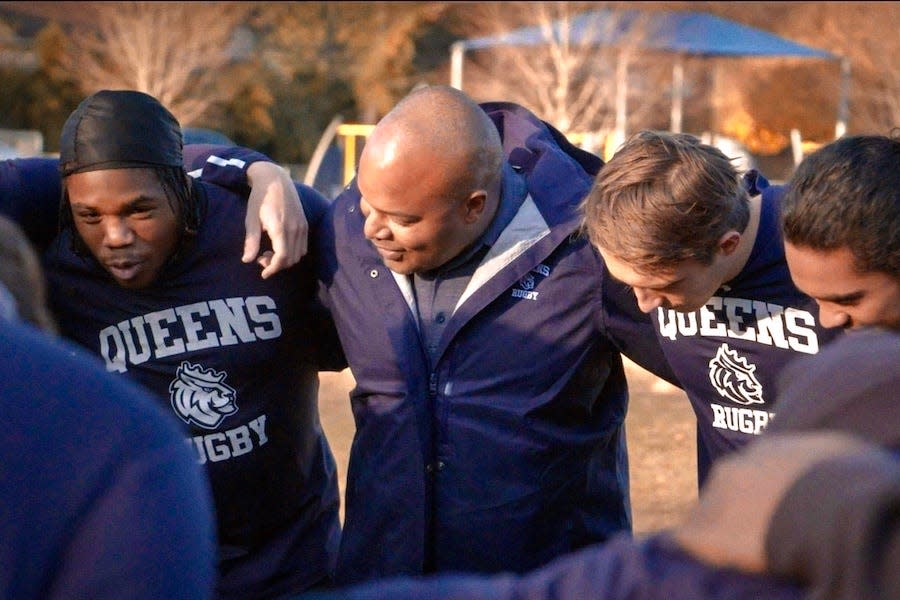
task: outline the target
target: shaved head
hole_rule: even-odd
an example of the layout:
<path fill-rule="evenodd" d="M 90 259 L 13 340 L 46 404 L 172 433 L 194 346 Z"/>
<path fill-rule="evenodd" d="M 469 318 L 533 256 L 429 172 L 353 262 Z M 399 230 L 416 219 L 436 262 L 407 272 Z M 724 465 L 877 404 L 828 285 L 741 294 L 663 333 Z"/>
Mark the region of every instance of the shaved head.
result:
<path fill-rule="evenodd" d="M 360 159 L 357 183 L 361 195 L 360 204 L 362 214 L 366 217 L 364 233 L 379 251 L 388 267 L 399 273 L 416 273 L 435 269 L 443 265 L 474 243 L 490 225 L 498 207 L 503 175 L 503 148 L 497 128 L 478 104 L 456 89 L 444 86 L 425 87 L 412 93 L 395 106 L 377 125 L 367 140 Z"/>
<path fill-rule="evenodd" d="M 381 164 L 397 161 L 407 163 L 410 157 L 428 157 L 428 166 L 441 172 L 443 182 L 456 188 L 487 189 L 499 184 L 503 154 L 499 133 L 491 120 L 476 102 L 457 89 L 446 86 L 431 86 L 416 90 L 400 101 L 378 124 L 368 139 L 361 160 L 373 160 Z"/>

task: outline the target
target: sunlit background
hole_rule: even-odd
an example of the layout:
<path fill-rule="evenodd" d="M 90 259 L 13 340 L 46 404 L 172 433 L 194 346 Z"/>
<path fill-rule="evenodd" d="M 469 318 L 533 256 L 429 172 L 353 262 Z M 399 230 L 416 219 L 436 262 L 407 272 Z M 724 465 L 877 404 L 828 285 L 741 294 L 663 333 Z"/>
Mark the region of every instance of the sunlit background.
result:
<path fill-rule="evenodd" d="M 804 152 L 843 133 L 887 133 L 900 119 L 900 2 L 883 2 L 79 2 L 0 2 L 0 154 L 55 153 L 61 124 L 82 98 L 102 88 L 132 88 L 156 95 L 188 127 L 265 151 L 303 180 L 311 164 L 342 184 L 336 164 L 348 137 L 338 125 L 372 124 L 416 85 L 454 82 L 476 99 L 520 102 L 588 149 L 607 156 L 627 133 L 646 128 L 683 130 L 714 141 L 749 166 L 758 166 L 774 180 L 785 179 Z M 727 55 L 659 48 L 658 19 L 670 22 L 686 12 L 715 16 L 730 24 L 748 27 L 823 54 L 824 58 L 791 55 L 769 56 Z M 471 40 L 501 37 L 531 26 L 529 45 L 487 44 L 475 48 Z M 692 41 L 726 45 L 738 36 L 702 30 L 685 33 Z M 625 23 L 619 15 L 628 9 L 641 14 L 614 42 L 606 33 Z M 584 14 L 604 10 L 612 16 L 584 27 Z"/>

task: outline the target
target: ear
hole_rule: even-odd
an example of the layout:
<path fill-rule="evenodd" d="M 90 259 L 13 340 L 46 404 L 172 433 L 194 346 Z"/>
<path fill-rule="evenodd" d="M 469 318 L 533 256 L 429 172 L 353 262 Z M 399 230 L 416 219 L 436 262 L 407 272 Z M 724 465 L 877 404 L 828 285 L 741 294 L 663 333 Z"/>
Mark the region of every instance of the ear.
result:
<path fill-rule="evenodd" d="M 465 223 L 473 223 L 479 219 L 484 212 L 487 202 L 487 192 L 484 190 L 475 190 L 469 194 L 463 202 L 464 217 Z"/>
<path fill-rule="evenodd" d="M 718 251 L 722 253 L 724 256 L 728 256 L 735 252 L 740 244 L 742 234 L 734 230 L 729 230 L 720 237 L 717 243 Z"/>

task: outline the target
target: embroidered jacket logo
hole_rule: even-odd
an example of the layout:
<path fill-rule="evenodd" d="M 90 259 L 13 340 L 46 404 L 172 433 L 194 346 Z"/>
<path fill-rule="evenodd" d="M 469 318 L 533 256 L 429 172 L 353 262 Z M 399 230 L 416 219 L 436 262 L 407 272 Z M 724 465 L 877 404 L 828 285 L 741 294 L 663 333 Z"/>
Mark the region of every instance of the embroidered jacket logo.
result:
<path fill-rule="evenodd" d="M 534 291 L 537 281 L 534 274 L 542 275 L 545 279 L 550 273 L 550 268 L 543 264 L 539 264 L 518 281 L 518 287 L 512 288 L 512 297 L 530 300 L 536 300 L 540 292 Z"/>
<path fill-rule="evenodd" d="M 227 416 L 236 412 L 238 408 L 235 402 L 236 391 L 223 382 L 226 376 L 226 372 L 217 372 L 212 369 L 205 370 L 200 366 L 183 361 L 176 371 L 176 378 L 171 383 L 169 388 L 172 407 L 182 420 L 189 424 L 193 424 L 208 429 L 215 429 Z"/>
<path fill-rule="evenodd" d="M 723 343 L 709 363 L 709 376 L 712 384 L 721 396 L 736 403 L 744 405 L 765 403 L 762 397 L 762 387 L 755 375 L 756 365 L 749 364 L 747 360 Z"/>

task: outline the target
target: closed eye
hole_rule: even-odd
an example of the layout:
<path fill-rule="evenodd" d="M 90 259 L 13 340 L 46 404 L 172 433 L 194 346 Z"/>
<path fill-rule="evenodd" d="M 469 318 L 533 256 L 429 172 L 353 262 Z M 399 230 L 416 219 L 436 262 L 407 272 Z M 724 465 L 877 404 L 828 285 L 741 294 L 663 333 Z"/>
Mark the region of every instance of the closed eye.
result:
<path fill-rule="evenodd" d="M 861 294 L 860 296 L 856 296 L 844 298 L 834 300 L 829 301 L 839 306 L 850 307 L 857 306 L 862 298 Z"/>
<path fill-rule="evenodd" d="M 155 214 L 156 207 L 133 207 L 129 212 L 129 216 L 140 219 L 145 219 L 150 218 Z"/>
<path fill-rule="evenodd" d="M 391 219 L 392 221 L 401 226 L 406 227 L 413 225 L 419 222 L 421 220 L 417 218 L 398 216 L 392 216 Z"/>
<path fill-rule="evenodd" d="M 823 297 L 816 299 L 820 302 L 831 303 L 840 306 L 852 307 L 858 305 L 864 296 L 864 291 L 858 291 L 846 294 Z"/>
<path fill-rule="evenodd" d="M 94 211 L 82 210 L 80 211 L 75 211 L 74 214 L 75 218 L 79 221 L 86 224 L 94 224 L 99 223 L 100 219 L 100 215 Z"/>

